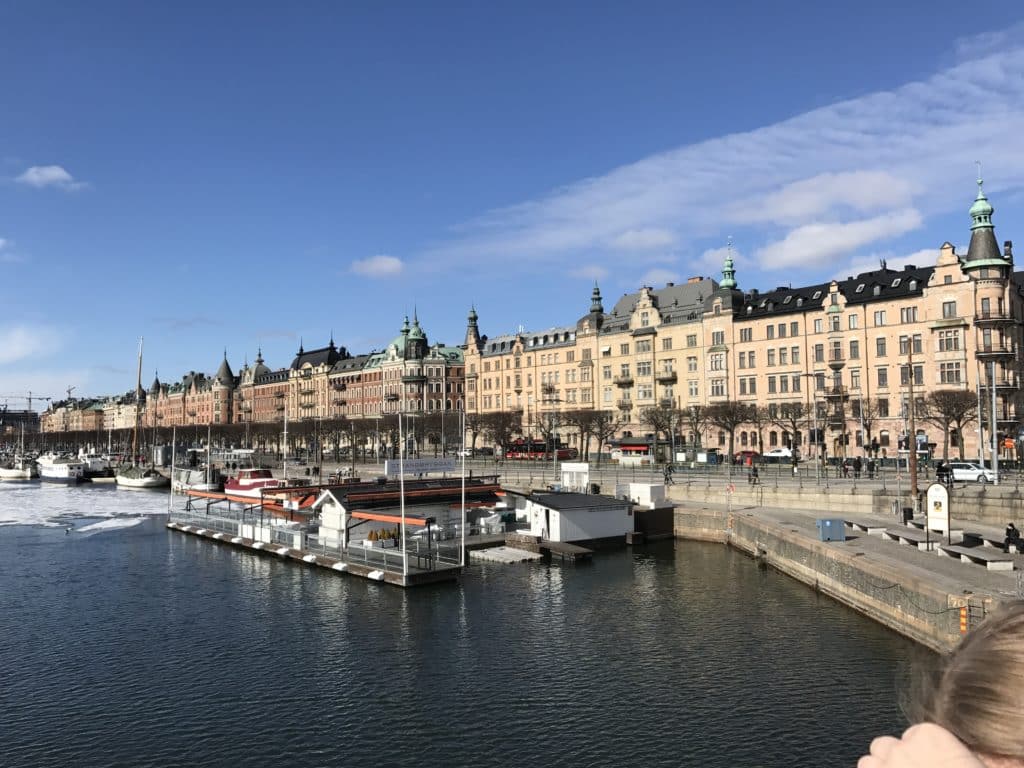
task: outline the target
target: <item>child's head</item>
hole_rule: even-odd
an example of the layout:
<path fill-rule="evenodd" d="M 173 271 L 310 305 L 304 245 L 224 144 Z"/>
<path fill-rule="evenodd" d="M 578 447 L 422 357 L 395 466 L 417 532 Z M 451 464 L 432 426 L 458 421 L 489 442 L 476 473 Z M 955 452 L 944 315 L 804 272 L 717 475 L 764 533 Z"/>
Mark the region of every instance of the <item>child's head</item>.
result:
<path fill-rule="evenodd" d="M 948 729 L 976 754 L 995 757 L 1006 757 L 1024 763 L 1024 601 L 1015 601 L 998 608 L 980 625 L 969 632 L 957 648 L 948 656 L 942 669 L 932 682 L 931 691 L 925 698 L 917 719 L 935 723 Z"/>

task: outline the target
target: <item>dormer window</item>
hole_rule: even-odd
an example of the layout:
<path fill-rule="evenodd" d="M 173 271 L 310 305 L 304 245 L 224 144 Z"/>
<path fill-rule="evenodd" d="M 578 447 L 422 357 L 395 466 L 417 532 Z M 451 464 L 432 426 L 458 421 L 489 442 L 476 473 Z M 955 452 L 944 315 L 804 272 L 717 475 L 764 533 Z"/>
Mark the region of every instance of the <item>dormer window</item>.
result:
<path fill-rule="evenodd" d="M 804 301 L 803 297 L 797 297 L 797 300 L 796 305 L 801 308 L 804 302 Z"/>
<path fill-rule="evenodd" d="M 879 296 L 881 291 L 881 286 L 877 285 L 875 285 L 873 289 L 873 295 L 875 296 Z"/>
<path fill-rule="evenodd" d="M 898 288 L 901 283 L 901 278 L 897 278 L 892 281 L 891 286 L 893 288 Z"/>
<path fill-rule="evenodd" d="M 784 297 L 783 303 L 784 305 L 788 305 L 791 301 L 793 297 L 791 295 Z"/>
<path fill-rule="evenodd" d="M 863 290 L 865 286 L 864 284 L 860 284 L 855 288 L 855 293 L 860 294 Z"/>
<path fill-rule="evenodd" d="M 912 291 L 916 290 L 917 286 L 917 282 L 916 279 L 912 279 L 909 283 L 909 290 Z"/>
<path fill-rule="evenodd" d="M 816 290 L 812 296 L 812 300 L 819 300 L 822 292 L 819 290 L 817 292 Z"/>

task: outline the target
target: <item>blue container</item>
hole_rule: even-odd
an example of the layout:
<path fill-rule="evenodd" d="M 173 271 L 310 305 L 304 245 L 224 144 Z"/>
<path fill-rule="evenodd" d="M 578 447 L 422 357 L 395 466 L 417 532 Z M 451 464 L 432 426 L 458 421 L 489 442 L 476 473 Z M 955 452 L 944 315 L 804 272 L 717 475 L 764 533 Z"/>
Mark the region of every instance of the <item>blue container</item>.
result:
<path fill-rule="evenodd" d="M 816 524 L 819 535 L 819 540 L 824 542 L 831 541 L 845 541 L 846 539 L 844 519 L 817 519 Z"/>

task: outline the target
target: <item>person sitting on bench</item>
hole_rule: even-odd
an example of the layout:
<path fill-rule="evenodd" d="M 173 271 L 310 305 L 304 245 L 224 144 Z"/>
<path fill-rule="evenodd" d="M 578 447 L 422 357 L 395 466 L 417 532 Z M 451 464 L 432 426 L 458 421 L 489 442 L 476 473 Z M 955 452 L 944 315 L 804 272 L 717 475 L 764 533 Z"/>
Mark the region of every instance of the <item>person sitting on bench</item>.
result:
<path fill-rule="evenodd" d="M 1018 552 L 1021 550 L 1021 537 L 1020 532 L 1012 522 L 1008 524 L 1005 532 L 1004 549 L 1004 553 L 1009 553 L 1009 548 L 1012 544 L 1016 548 Z"/>

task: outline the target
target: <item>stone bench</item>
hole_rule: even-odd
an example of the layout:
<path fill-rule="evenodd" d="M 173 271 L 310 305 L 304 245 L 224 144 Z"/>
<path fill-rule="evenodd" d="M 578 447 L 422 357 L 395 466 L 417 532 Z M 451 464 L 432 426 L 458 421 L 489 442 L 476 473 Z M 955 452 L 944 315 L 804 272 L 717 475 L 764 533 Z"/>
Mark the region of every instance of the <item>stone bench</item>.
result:
<path fill-rule="evenodd" d="M 908 524 L 919 530 L 923 531 L 926 524 L 926 518 L 916 518 L 911 520 Z M 949 534 L 951 538 L 962 539 L 964 535 L 964 530 L 951 528 Z M 936 529 L 931 529 L 931 532 L 938 535 L 947 535 L 943 532 Z"/>
<path fill-rule="evenodd" d="M 932 551 L 941 543 L 941 539 L 937 536 L 933 535 L 930 536 L 924 532 L 908 527 L 906 528 L 887 528 L 882 533 L 883 537 L 896 541 L 901 544 L 913 546 L 923 551 Z"/>
<path fill-rule="evenodd" d="M 977 546 L 997 549 L 1002 550 L 1004 546 L 1004 539 L 989 535 L 975 532 L 965 532 L 963 535 L 963 542 L 964 546 L 972 547 Z M 1010 545 L 1010 551 L 1013 553 L 1020 553 L 1023 545 Z"/>
<path fill-rule="evenodd" d="M 985 565 L 988 570 L 1014 570 L 1013 559 L 1008 555 L 994 551 L 983 546 L 979 547 L 969 547 L 954 545 L 943 545 L 939 547 L 939 554 L 949 557 L 958 558 L 963 562 Z"/>
<path fill-rule="evenodd" d="M 846 526 L 851 528 L 852 530 L 866 533 L 869 535 L 883 535 L 887 527 L 885 524 L 881 523 L 858 520 L 846 519 L 844 522 Z"/>

